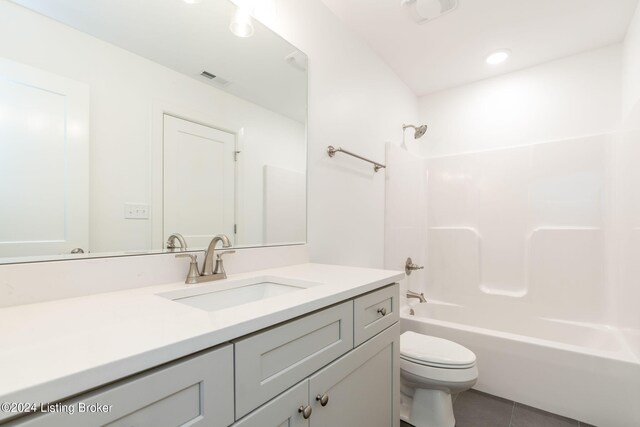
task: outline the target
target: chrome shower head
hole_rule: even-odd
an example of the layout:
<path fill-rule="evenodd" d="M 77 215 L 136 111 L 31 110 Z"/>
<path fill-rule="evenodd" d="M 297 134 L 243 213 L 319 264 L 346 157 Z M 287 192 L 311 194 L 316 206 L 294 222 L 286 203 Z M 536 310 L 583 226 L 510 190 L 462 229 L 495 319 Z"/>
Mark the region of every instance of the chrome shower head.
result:
<path fill-rule="evenodd" d="M 408 128 L 413 128 L 415 131 L 414 136 L 415 140 L 420 138 L 426 133 L 427 129 L 427 125 L 422 125 L 417 127 L 413 125 L 403 125 L 403 130 L 405 130 Z"/>

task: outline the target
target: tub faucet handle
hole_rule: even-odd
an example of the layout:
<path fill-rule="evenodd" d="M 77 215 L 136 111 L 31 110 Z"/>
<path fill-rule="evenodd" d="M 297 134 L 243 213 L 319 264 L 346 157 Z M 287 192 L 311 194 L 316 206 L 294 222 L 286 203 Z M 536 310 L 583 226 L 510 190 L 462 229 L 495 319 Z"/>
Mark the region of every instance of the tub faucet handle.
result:
<path fill-rule="evenodd" d="M 417 270 L 424 269 L 424 266 L 419 266 L 413 263 L 411 257 L 408 257 L 405 264 L 405 272 L 407 275 L 411 275 L 412 271 Z"/>

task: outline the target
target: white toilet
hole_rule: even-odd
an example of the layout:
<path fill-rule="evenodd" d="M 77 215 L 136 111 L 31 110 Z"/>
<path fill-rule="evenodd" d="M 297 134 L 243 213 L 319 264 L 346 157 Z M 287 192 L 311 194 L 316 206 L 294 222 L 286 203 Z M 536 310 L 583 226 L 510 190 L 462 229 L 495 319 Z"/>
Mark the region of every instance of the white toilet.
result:
<path fill-rule="evenodd" d="M 408 331 L 401 335 L 400 343 L 401 393 L 401 419 L 416 427 L 455 427 L 455 421 L 453 413 L 451 394 L 464 391 L 472 387 L 476 383 L 478 376 L 475 354 L 463 346 L 452 341 Z"/>

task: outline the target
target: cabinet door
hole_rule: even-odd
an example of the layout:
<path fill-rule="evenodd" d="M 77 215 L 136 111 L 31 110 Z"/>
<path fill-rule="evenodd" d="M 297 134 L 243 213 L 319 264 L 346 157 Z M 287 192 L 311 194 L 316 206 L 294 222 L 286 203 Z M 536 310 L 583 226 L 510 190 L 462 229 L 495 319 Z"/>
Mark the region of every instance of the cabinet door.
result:
<path fill-rule="evenodd" d="M 11 426 L 32 427 L 88 427 L 92 426 L 127 427 L 163 427 L 190 426 L 225 427 L 233 423 L 233 350 L 231 344 L 221 348 L 188 358 L 97 390 L 75 399 L 60 403 L 63 412 L 51 412 L 25 417 L 7 425 Z M 95 407 L 91 405 L 98 405 L 103 411 L 95 413 L 86 410 Z"/>
<path fill-rule="evenodd" d="M 320 371 L 310 378 L 309 388 L 312 411 L 309 427 L 397 427 L 399 423 L 399 326 L 397 323 L 351 352 Z"/>
<path fill-rule="evenodd" d="M 346 302 L 239 340 L 235 342 L 235 369 L 236 419 L 240 418 L 333 361 L 353 348 L 353 308 L 352 301 Z"/>
<path fill-rule="evenodd" d="M 309 420 L 304 418 L 299 408 L 305 408 L 308 404 L 308 381 L 306 380 L 271 401 L 256 410 L 233 425 L 233 427 L 309 427 Z"/>

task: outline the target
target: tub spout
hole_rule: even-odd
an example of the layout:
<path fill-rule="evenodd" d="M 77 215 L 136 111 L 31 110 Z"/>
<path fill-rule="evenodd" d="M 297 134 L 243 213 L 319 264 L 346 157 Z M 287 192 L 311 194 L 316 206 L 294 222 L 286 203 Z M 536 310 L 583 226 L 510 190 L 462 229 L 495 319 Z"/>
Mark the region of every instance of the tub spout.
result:
<path fill-rule="evenodd" d="M 426 303 L 427 301 L 423 293 L 419 293 L 412 291 L 408 290 L 406 296 L 408 298 L 414 298 L 419 299 L 420 303 Z"/>

